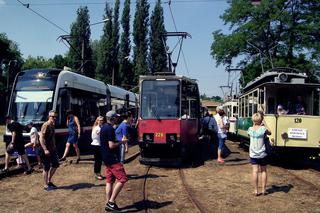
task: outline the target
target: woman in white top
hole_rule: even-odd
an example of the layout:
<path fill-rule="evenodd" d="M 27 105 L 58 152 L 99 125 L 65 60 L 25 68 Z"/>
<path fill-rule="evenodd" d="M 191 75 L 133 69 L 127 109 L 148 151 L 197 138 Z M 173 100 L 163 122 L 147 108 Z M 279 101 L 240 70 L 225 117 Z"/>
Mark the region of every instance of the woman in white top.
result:
<path fill-rule="evenodd" d="M 102 160 L 100 148 L 100 131 L 101 127 L 104 123 L 104 118 L 103 116 L 99 116 L 95 121 L 94 125 L 93 125 L 91 137 L 92 137 L 92 142 L 91 144 L 93 149 L 94 157 L 94 171 L 96 179 L 101 180 L 105 179 L 104 178 L 101 174 L 101 170 Z"/>
<path fill-rule="evenodd" d="M 222 106 L 218 106 L 217 109 L 217 113 L 214 117 L 216 121 L 218 128 L 218 135 L 217 133 L 218 139 L 218 155 L 217 162 L 220 163 L 224 163 L 224 159 L 222 157 L 222 150 L 224 146 L 225 141 L 227 137 L 228 123 L 225 113 Z"/>

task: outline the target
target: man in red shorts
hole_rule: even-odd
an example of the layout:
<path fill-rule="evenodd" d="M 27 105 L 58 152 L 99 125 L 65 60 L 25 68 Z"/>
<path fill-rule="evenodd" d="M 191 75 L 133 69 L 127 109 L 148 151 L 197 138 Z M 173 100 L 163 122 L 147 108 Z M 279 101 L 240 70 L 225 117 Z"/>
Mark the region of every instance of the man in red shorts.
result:
<path fill-rule="evenodd" d="M 101 151 L 102 159 L 105 165 L 106 187 L 106 201 L 107 201 L 106 205 L 105 210 L 110 211 L 118 211 L 119 209 L 115 201 L 117 197 L 124 185 L 128 180 L 122 163 L 120 161 L 120 153 L 119 148 L 121 144 L 127 143 L 127 140 L 115 141 L 115 131 L 113 127 L 114 124 L 118 115 L 115 111 L 110 111 L 106 113 L 107 123 L 102 126 L 100 132 L 101 147 Z"/>

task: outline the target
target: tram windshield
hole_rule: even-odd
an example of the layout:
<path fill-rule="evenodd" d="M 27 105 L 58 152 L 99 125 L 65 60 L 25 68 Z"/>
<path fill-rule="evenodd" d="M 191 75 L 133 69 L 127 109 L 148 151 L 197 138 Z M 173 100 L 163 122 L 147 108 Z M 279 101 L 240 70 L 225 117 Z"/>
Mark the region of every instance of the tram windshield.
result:
<path fill-rule="evenodd" d="M 171 119 L 180 117 L 180 84 L 178 80 L 146 80 L 142 82 L 141 101 L 141 117 L 144 119 Z"/>
<path fill-rule="evenodd" d="M 15 90 L 13 92 L 11 99 L 10 112 L 10 116 L 17 121 L 23 124 L 29 121 L 33 121 L 35 123 L 43 123 L 47 118 L 48 112 L 52 107 L 53 97 L 54 81 L 51 79 L 35 79 L 33 80 L 20 78 L 19 76 Z"/>

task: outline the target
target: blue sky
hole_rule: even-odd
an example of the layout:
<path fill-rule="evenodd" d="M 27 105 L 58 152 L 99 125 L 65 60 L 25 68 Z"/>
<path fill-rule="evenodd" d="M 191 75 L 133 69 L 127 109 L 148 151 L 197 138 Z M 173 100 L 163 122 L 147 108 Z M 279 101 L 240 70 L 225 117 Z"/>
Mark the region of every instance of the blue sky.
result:
<path fill-rule="evenodd" d="M 222 92 L 219 86 L 227 85 L 227 74 L 224 66 L 217 67 L 210 54 L 210 47 L 213 41 L 212 32 L 220 29 L 227 33 L 228 28 L 219 17 L 228 8 L 228 4 L 226 0 L 172 0 L 171 9 L 178 31 L 188 32 L 193 38 L 184 40 L 183 45 L 183 51 L 185 58 L 187 69 L 182 56 L 180 58 L 176 73 L 182 75 L 197 79 L 199 83 L 200 93 L 209 96 L 217 95 L 222 96 Z M 66 34 L 65 32 L 49 23 L 25 7 L 15 0 L 0 0 L 0 33 L 6 33 L 9 39 L 17 42 L 24 58 L 30 55 L 35 57 L 42 56 L 49 58 L 57 54 L 64 54 L 69 50 L 66 46 L 57 40 L 58 36 Z M 30 8 L 37 12 L 56 24 L 67 32 L 69 32 L 71 23 L 75 21 L 76 17 L 76 10 L 81 6 L 87 5 L 90 13 L 90 22 L 94 23 L 102 20 L 105 5 L 103 0 L 20 0 L 21 2 L 30 4 Z M 175 31 L 172 17 L 170 12 L 170 8 L 167 3 L 163 3 L 166 30 L 170 32 Z M 102 24 L 91 26 L 92 39 L 99 39 L 102 34 Z M 135 1 L 131 0 L 131 21 L 134 16 Z M 176 38 L 170 38 L 167 44 L 173 48 L 177 40 Z M 155 5 L 155 0 L 149 0 L 150 6 L 150 15 Z M 114 0 L 108 2 L 113 6 Z M 121 0 L 122 5 L 125 0 Z M 175 60 L 175 54 L 172 59 Z"/>

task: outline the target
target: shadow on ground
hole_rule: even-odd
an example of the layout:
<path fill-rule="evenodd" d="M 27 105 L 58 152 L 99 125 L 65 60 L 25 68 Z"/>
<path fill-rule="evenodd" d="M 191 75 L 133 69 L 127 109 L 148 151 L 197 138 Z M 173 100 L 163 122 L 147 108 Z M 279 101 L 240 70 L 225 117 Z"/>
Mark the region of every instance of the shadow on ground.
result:
<path fill-rule="evenodd" d="M 137 202 L 131 205 L 126 206 L 122 208 L 121 207 L 121 212 L 137 212 L 148 209 L 159 209 L 166 206 L 171 204 L 173 203 L 172 201 L 168 201 L 160 202 L 148 200 L 144 201 L 143 200 L 138 202 Z"/>
<path fill-rule="evenodd" d="M 70 190 L 74 191 L 87 188 L 100 187 L 105 187 L 105 184 L 104 183 L 97 185 L 90 183 L 76 183 L 78 184 L 74 184 L 67 186 L 60 186 L 56 188 L 59 189 L 63 189 Z"/>

